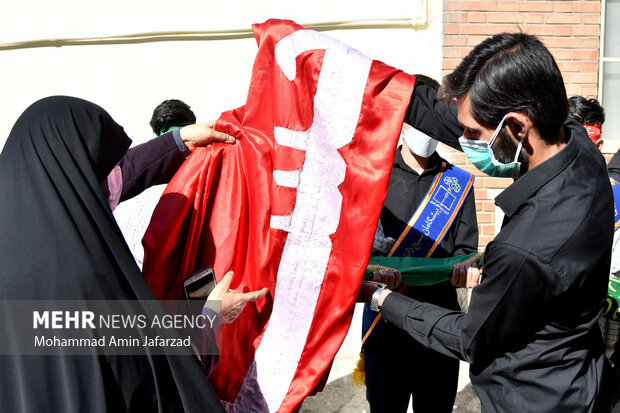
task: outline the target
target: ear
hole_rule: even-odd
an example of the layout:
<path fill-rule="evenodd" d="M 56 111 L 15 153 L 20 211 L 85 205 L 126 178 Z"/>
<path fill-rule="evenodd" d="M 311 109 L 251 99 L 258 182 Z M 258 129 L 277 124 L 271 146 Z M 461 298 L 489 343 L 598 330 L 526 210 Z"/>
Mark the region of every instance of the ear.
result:
<path fill-rule="evenodd" d="M 506 119 L 507 127 L 511 130 L 512 134 L 515 139 L 520 140 L 528 136 L 534 126 L 532 120 L 525 113 L 521 112 L 509 112 Z"/>
<path fill-rule="evenodd" d="M 595 144 L 598 148 L 598 149 L 602 151 L 602 148 L 604 144 L 604 140 L 603 138 L 599 138 Z"/>

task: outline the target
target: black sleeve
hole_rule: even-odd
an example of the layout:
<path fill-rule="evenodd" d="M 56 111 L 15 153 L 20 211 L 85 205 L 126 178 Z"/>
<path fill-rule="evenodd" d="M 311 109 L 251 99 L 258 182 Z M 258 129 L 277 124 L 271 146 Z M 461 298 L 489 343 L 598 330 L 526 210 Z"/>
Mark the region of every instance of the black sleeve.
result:
<path fill-rule="evenodd" d="M 121 202 L 131 198 L 139 194 L 146 189 L 154 185 L 168 183 L 183 162 L 186 155 L 180 152 L 178 147 L 174 139 L 172 132 L 169 132 L 147 142 L 129 149 L 119 164 L 121 169 L 123 184 L 121 198 Z"/>
<path fill-rule="evenodd" d="M 438 100 L 436 91 L 432 88 L 427 86 L 416 80 L 410 103 L 405 116 L 405 122 L 435 139 L 456 149 L 462 151 L 458 139 L 463 133 L 463 129 L 458 122 L 456 103 L 452 100 L 448 101 Z"/>
<path fill-rule="evenodd" d="M 472 363 L 487 362 L 504 353 L 507 348 L 520 348 L 526 344 L 539 328 L 538 321 L 544 308 L 563 286 L 554 281 L 558 278 L 551 276 L 552 270 L 549 266 L 530 255 L 506 245 L 494 249 L 492 241 L 487 248 L 487 257 L 492 258 L 486 261 L 480 285 L 473 289 L 469 311 L 465 313 L 418 301 L 400 294 L 389 294 L 385 299 L 381 308 L 382 317 L 404 331 L 423 345 L 445 355 Z"/>

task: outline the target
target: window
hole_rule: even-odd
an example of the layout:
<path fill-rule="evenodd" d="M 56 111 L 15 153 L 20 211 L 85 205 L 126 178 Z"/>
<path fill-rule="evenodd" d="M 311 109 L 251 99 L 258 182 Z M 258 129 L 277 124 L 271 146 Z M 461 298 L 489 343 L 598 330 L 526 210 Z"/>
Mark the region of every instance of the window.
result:
<path fill-rule="evenodd" d="M 599 99 L 605 110 L 606 118 L 603 128 L 603 136 L 606 141 L 603 149 L 605 153 L 615 153 L 620 147 L 620 111 L 620 41 L 620 25 L 616 22 L 620 21 L 620 0 L 603 0 L 601 13 L 601 44 L 599 76 Z"/>

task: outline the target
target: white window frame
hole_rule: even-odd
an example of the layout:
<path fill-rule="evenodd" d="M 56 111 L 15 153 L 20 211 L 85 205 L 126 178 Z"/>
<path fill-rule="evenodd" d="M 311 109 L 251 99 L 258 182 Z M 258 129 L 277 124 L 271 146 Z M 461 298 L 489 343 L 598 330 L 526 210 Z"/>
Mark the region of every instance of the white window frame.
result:
<path fill-rule="evenodd" d="M 605 57 L 605 35 L 606 13 L 606 6 L 607 0 L 601 0 L 601 25 L 600 38 L 599 61 L 598 97 L 599 103 L 600 101 L 604 108 L 604 96 L 605 92 L 604 87 L 604 69 L 605 63 L 620 63 L 620 57 Z M 606 139 L 603 149 L 603 153 L 616 153 L 620 148 L 620 139 Z M 611 114 L 606 113 L 606 117 Z"/>

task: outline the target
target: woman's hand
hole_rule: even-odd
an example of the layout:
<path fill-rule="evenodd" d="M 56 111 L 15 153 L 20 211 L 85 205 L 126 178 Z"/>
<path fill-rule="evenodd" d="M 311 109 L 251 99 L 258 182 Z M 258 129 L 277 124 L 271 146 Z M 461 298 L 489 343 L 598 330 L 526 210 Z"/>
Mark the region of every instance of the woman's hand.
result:
<path fill-rule="evenodd" d="M 230 324 L 239 316 L 248 302 L 255 301 L 266 296 L 269 290 L 266 288 L 256 291 L 244 293 L 237 292 L 229 289 L 234 276 L 234 271 L 229 271 L 215 287 L 207 299 L 205 306 L 209 306 L 215 310 L 222 324 Z M 221 308 L 218 310 L 209 305 L 209 301 L 221 301 Z"/>
<path fill-rule="evenodd" d="M 193 151 L 198 146 L 206 145 L 215 141 L 219 141 L 227 143 L 234 143 L 236 139 L 232 136 L 222 132 L 216 131 L 214 128 L 216 121 L 214 121 L 193 124 L 182 127 L 179 132 L 182 140 L 188 150 Z"/>

